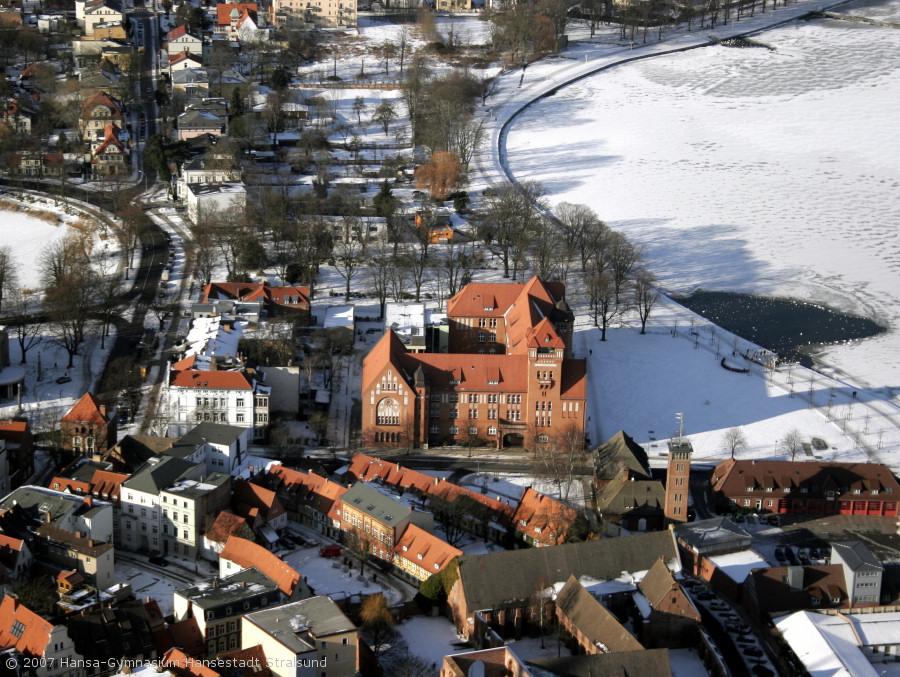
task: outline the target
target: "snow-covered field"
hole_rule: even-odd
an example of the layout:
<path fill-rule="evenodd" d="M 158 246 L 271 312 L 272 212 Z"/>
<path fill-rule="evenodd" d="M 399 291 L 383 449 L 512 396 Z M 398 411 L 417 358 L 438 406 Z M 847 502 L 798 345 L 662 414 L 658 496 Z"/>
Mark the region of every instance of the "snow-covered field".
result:
<path fill-rule="evenodd" d="M 896 406 L 877 394 L 854 391 L 840 382 L 808 369 L 783 365 L 773 372 L 742 357 L 751 344 L 734 341 L 734 337 L 670 301 L 665 301 L 654 311 L 645 335 L 640 335 L 637 323 L 631 320 L 607 331 L 607 342 L 600 341 L 600 332 L 585 323 L 575 328 L 575 352 L 588 358 L 588 435 L 592 444 L 600 443 L 622 428 L 647 448 L 651 458 L 667 454 L 666 440 L 677 433 L 676 412 L 684 415 L 684 431 L 693 444 L 695 460 L 727 458 L 724 436 L 729 428 L 739 427 L 747 442 L 737 453 L 738 458 L 788 457 L 782 441 L 795 429 L 807 445 L 816 437 L 826 443 L 827 449 L 809 451 L 822 460 L 882 460 L 895 466 L 898 458 L 889 452 L 900 449 L 900 434 L 896 422 Z M 749 369 L 749 373 L 736 373 L 721 367 L 723 357 L 737 367 Z M 796 459 L 809 458 L 802 450 Z"/>
<path fill-rule="evenodd" d="M 895 112 L 900 93 L 900 31 L 830 20 L 793 23 L 755 37 L 775 50 L 710 47 L 620 66 L 565 88 L 529 109 L 514 125 L 509 136 L 509 164 L 517 178 L 542 181 L 552 201 L 589 203 L 605 221 L 640 243 L 665 289 L 685 291 L 699 287 L 797 296 L 870 316 L 893 327 L 888 333 L 860 343 L 828 349 L 825 360 L 872 387 L 895 385 L 900 374 L 900 337 L 893 328 L 900 320 L 900 245 L 895 229 L 900 221 L 900 119 Z M 900 6 L 896 1 L 851 9 L 856 13 L 889 18 Z"/>

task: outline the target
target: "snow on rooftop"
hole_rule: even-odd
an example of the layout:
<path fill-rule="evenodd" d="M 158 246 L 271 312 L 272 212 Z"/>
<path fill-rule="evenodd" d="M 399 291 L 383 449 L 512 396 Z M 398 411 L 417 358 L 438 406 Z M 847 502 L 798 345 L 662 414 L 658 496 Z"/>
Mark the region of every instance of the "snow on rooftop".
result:
<path fill-rule="evenodd" d="M 843 616 L 832 616 L 810 611 L 800 611 L 777 619 L 775 625 L 812 677 L 876 677 L 879 673 L 869 662 L 859 645 L 858 635 L 868 646 L 873 639 L 879 639 L 881 644 L 900 644 L 900 613 L 876 614 L 858 614 Z M 865 626 L 873 626 L 871 632 L 866 633 Z"/>
<path fill-rule="evenodd" d="M 748 577 L 753 569 L 766 568 L 770 566 L 766 560 L 753 550 L 750 549 L 722 555 L 717 555 L 709 558 L 716 566 L 731 579 L 740 584 Z"/>

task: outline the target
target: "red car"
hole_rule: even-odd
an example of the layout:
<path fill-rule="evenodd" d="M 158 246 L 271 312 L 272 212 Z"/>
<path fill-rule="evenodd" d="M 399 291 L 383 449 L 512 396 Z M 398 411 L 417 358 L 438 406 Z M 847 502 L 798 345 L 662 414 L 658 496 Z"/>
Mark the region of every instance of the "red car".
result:
<path fill-rule="evenodd" d="M 341 546 L 336 544 L 322 547 L 319 552 L 320 556 L 325 557 L 332 558 L 341 556 Z"/>

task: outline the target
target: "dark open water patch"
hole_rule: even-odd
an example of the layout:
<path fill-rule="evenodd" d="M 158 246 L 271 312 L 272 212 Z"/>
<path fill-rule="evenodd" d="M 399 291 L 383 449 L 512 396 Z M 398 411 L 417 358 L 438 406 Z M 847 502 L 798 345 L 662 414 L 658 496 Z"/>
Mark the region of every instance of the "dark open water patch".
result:
<path fill-rule="evenodd" d="M 809 351 L 812 347 L 866 338 L 882 333 L 886 328 L 867 318 L 845 313 L 820 305 L 789 298 L 778 298 L 730 292 L 698 291 L 689 296 L 675 297 L 677 301 L 691 310 L 729 331 L 777 353 L 783 359 L 810 363 Z"/>

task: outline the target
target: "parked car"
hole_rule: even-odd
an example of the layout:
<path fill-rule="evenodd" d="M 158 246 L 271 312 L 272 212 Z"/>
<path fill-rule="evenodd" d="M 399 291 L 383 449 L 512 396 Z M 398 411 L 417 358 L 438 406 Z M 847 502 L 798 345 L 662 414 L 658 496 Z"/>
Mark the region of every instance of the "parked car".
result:
<path fill-rule="evenodd" d="M 323 557 L 332 558 L 340 557 L 342 549 L 340 545 L 334 544 L 332 545 L 323 546 L 319 551 L 319 555 Z"/>

